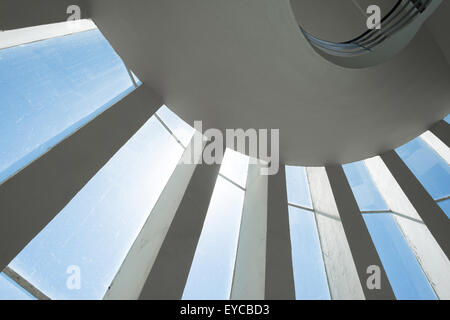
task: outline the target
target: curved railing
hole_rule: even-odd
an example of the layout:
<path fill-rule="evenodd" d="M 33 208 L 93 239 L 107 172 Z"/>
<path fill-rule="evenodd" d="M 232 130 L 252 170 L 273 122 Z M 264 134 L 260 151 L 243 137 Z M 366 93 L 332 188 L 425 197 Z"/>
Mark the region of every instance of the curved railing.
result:
<path fill-rule="evenodd" d="M 410 23 L 419 15 L 425 11 L 431 0 L 399 0 L 390 11 L 390 12 L 383 17 L 380 23 L 380 29 L 369 29 L 359 36 L 349 41 L 336 43 L 317 38 L 305 30 L 300 25 L 300 28 L 310 42 L 315 46 L 330 54 L 344 56 L 358 55 L 370 51 Z"/>

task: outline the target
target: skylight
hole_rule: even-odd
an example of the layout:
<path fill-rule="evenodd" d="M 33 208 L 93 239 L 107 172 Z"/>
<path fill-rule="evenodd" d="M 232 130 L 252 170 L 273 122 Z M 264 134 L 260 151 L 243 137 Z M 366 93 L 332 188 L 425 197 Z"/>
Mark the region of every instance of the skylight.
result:
<path fill-rule="evenodd" d="M 36 300 L 36 298 L 34 297 L 15 282 L 11 279 L 4 273 L 0 273 L 0 300 Z"/>
<path fill-rule="evenodd" d="M 363 162 L 355 162 L 353 163 L 344 165 L 343 168 L 344 170 L 354 195 L 359 207 L 360 211 L 379 211 L 388 210 L 387 206 L 369 175 L 369 174 Z"/>
<path fill-rule="evenodd" d="M 315 299 L 331 299 L 330 295 L 318 232 L 310 194 L 306 171 L 304 167 L 294 166 L 286 166 L 286 177 L 289 217 L 289 224 L 291 243 L 295 291 L 296 299 L 306 300 Z"/>
<path fill-rule="evenodd" d="M 88 19 L 81 19 L 79 20 L 55 23 L 35 26 L 0 32 L 0 49 L 3 49 L 30 43 L 44 40 L 68 35 L 80 32 L 97 29 L 97 28 L 93 21 Z"/>
<path fill-rule="evenodd" d="M 434 199 L 445 197 L 450 195 L 450 169 L 447 163 L 441 158 L 419 137 L 406 144 L 396 150 L 399 155 L 406 164 L 419 180 Z"/>
<path fill-rule="evenodd" d="M 421 183 L 435 201 L 437 201 L 440 206 L 449 218 L 450 214 L 448 198 L 450 195 L 450 168 L 447 162 L 442 158 L 420 137 L 419 137 L 396 149 L 396 151 L 400 157 Z"/>
<path fill-rule="evenodd" d="M 230 299 L 236 255 L 244 200 L 249 158 L 233 150 L 227 149 L 224 156 L 219 175 L 216 182 L 200 237 L 198 243 L 183 295 L 182 299 Z"/>
<path fill-rule="evenodd" d="M 287 191 L 288 203 L 291 204 L 301 206 L 306 208 L 313 209 L 312 204 L 306 172 L 305 167 L 293 166 L 286 166 L 286 177 Z"/>
<path fill-rule="evenodd" d="M 44 294 L 53 299 L 102 299 L 134 240 L 142 227 L 194 133 L 194 129 L 170 111 L 165 105 L 158 111 L 108 162 L 47 226 L 32 240 L 8 266 L 16 274 Z M 0 183 L 5 180 L 135 89 L 141 82 L 125 65 L 93 23 L 88 20 L 83 20 L 8 31 L 0 34 L 0 66 L 4 72 L 0 74 L 2 105 L 0 112 Z M 0 299 L 35 298 L 3 272 L 0 278 Z M 70 282 L 74 275 L 79 277 L 79 286 L 73 287 Z"/>
<path fill-rule="evenodd" d="M 192 136 L 194 132 L 194 128 L 189 125 L 180 118 L 166 106 L 164 104 L 156 113 L 158 117 L 162 120 L 163 123 L 167 125 L 168 130 L 173 133 L 174 136 L 178 138 L 181 143 L 186 148 L 190 142 Z"/>
<path fill-rule="evenodd" d="M 142 227 L 179 160 L 184 150 L 154 115 L 114 156 L 46 227 L 9 265 L 14 270 L 52 299 L 102 299 L 105 293 L 138 233 Z M 67 282 L 74 269 L 80 271 L 81 287 L 74 289 L 67 286 Z"/>
<path fill-rule="evenodd" d="M 397 299 L 402 300 L 418 300 L 423 299 L 428 300 L 437 299 L 437 298 L 416 258 L 407 243 L 402 233 L 391 214 L 376 213 L 374 214 L 364 214 L 363 216 L 367 227 L 369 231 L 390 283 Z"/>
<path fill-rule="evenodd" d="M 387 275 L 392 288 L 397 299 L 436 299 L 436 296 L 427 279 L 416 257 L 410 247 L 396 221 L 379 192 L 368 171 L 366 165 L 362 162 L 356 162 L 351 164 L 343 166 L 346 175 L 354 195 L 358 203 L 368 230 Z"/>
<path fill-rule="evenodd" d="M 444 122 L 445 121 L 450 124 L 450 114 L 448 115 L 444 118 Z"/>
<path fill-rule="evenodd" d="M 80 28 L 71 31 L 88 30 L 63 36 L 57 36 L 66 33 L 66 22 L 55 26 L 51 25 L 44 30 L 45 37 L 56 36 L 48 39 L 14 46 L 0 50 L 0 93 L 2 97 L 2 107 L 0 111 L 0 183 L 28 164 L 133 90 L 134 86 L 126 67 L 98 29 Z M 14 33 L 15 37 L 9 36 L 9 44 L 17 43 L 18 39 L 22 41 L 35 39 L 42 27 L 35 27 L 18 30 L 2 32 L 3 45 L 6 45 L 5 34 Z"/>

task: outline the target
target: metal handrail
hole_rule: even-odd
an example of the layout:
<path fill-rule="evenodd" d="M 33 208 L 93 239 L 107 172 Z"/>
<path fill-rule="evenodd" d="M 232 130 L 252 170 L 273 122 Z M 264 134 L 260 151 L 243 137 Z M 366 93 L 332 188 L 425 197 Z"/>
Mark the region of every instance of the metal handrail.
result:
<path fill-rule="evenodd" d="M 300 26 L 300 28 L 310 42 L 317 47 L 335 55 L 347 56 L 363 54 L 370 51 L 410 23 L 416 17 L 425 11 L 431 0 L 399 0 L 389 12 L 389 13 L 382 18 L 381 23 L 381 28 L 368 30 L 363 33 L 359 36 L 351 40 L 337 43 L 320 39 L 309 33 Z"/>

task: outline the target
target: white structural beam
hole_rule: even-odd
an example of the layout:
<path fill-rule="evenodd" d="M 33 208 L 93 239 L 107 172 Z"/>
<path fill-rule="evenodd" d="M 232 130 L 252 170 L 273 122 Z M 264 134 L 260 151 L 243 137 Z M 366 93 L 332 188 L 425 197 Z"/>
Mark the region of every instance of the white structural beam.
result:
<path fill-rule="evenodd" d="M 237 253 L 231 295 L 231 299 L 242 300 L 260 300 L 264 299 L 265 291 L 265 272 L 266 250 L 267 214 L 267 199 L 268 179 L 267 175 L 261 175 L 262 164 L 249 164 L 246 187 Z"/>
<path fill-rule="evenodd" d="M 90 30 L 97 29 L 96 25 L 90 19 L 83 19 L 74 21 L 49 24 L 12 30 L 8 31 L 0 32 L 0 50 L 11 47 L 28 43 L 72 34 Z"/>
<path fill-rule="evenodd" d="M 107 291 L 104 298 L 106 300 L 116 300 L 118 299 L 137 300 L 153 265 L 184 194 L 195 169 L 196 165 L 202 154 L 202 149 L 194 147 L 195 138 L 193 137 L 190 144 L 186 149 L 180 161 L 163 190 L 157 202 L 151 211 L 142 229 L 135 240 L 119 270 Z M 193 156 L 194 162 L 191 164 L 184 163 L 183 158 Z"/>
<path fill-rule="evenodd" d="M 338 210 L 335 201 L 331 187 L 324 167 L 309 167 L 307 171 L 312 201 L 317 223 L 319 236 L 323 253 L 325 267 L 330 291 L 331 299 L 365 299 L 357 271 Z"/>
<path fill-rule="evenodd" d="M 139 299 L 167 299 L 176 300 L 181 299 L 201 232 L 220 167 L 219 163 L 210 165 L 203 163 L 197 165 L 191 178 L 162 244 L 154 262 L 151 270 L 140 294 Z"/>
<path fill-rule="evenodd" d="M 289 226 L 289 220 L 287 196 L 285 168 L 286 167 L 280 164 L 278 174 L 268 176 L 268 196 L 267 201 L 268 205 L 267 218 L 267 235 L 266 266 L 265 299 L 274 300 L 278 299 L 291 300 L 295 300 L 295 294 L 294 279 L 292 261 L 291 244 Z"/>
<path fill-rule="evenodd" d="M 140 87 L 122 99 L 36 160 L 0 185 L 0 270 L 2 270 L 65 206 L 76 194 L 162 105 L 161 99 L 144 85 Z"/>
<path fill-rule="evenodd" d="M 52 300 L 36 287 L 12 269 L 8 267 L 6 267 L 3 271 L 7 276 L 15 282 L 26 291 L 39 300 Z"/>
<path fill-rule="evenodd" d="M 450 261 L 432 235 L 416 210 L 398 184 L 393 176 L 380 157 L 375 157 L 364 161 L 373 180 L 386 203 L 391 210 L 393 216 L 401 230 L 410 247 L 414 253 L 435 292 L 440 299 L 450 299 Z"/>
<path fill-rule="evenodd" d="M 326 170 L 340 216 L 352 254 L 366 299 L 371 300 L 394 300 L 395 296 L 371 237 L 359 208 L 345 174 L 342 166 L 329 166 Z M 371 266 L 377 266 L 380 270 L 380 288 L 369 288 L 366 283 L 369 276 L 367 272 Z"/>
<path fill-rule="evenodd" d="M 413 206 L 422 220 L 428 228 L 448 258 L 450 255 L 450 243 L 449 239 L 450 229 L 450 224 L 448 218 L 432 197 L 429 194 L 403 161 L 395 151 L 390 151 L 381 155 L 383 161 L 407 198 Z"/>
<path fill-rule="evenodd" d="M 435 152 L 447 162 L 447 164 L 450 164 L 450 148 L 436 136 L 431 132 L 427 131 L 420 136 Z"/>

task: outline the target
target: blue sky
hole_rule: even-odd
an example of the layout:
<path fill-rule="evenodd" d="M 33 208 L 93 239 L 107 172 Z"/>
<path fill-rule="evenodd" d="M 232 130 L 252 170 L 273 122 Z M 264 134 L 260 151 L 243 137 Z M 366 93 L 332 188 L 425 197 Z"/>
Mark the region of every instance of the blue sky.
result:
<path fill-rule="evenodd" d="M 117 54 L 98 30 L 92 30 L 0 50 L 0 87 L 2 99 L 0 111 L 0 183 L 19 170 L 110 106 L 133 89 L 133 85 L 126 68 Z"/>
<path fill-rule="evenodd" d="M 286 183 L 288 203 L 312 209 L 312 202 L 309 190 L 308 179 L 307 181 L 306 171 L 304 167 L 294 166 L 286 166 L 285 170 L 286 172 Z"/>
<path fill-rule="evenodd" d="M 289 205 L 289 221 L 293 268 L 296 299 L 308 300 L 315 299 L 326 300 L 331 298 L 328 285 L 327 277 L 323 260 L 318 231 L 314 212 Z M 313 209 L 309 188 L 306 171 L 305 167 L 295 166 L 286 166 L 286 182 L 288 203 L 306 208 Z"/>
<path fill-rule="evenodd" d="M 419 137 L 396 149 L 396 152 L 422 184 L 434 200 L 441 199 L 450 195 L 450 168 L 446 161 L 435 152 L 425 141 Z M 450 199 L 437 203 L 450 219 Z"/>
<path fill-rule="evenodd" d="M 182 298 L 187 299 L 230 299 L 235 259 L 237 250 L 245 191 L 221 176 L 222 175 L 245 189 L 249 158 L 227 148 L 220 170 L 220 174 L 217 179 L 194 257 Z"/>
<path fill-rule="evenodd" d="M 5 274 L 0 272 L 0 300 L 36 300 L 36 298 L 29 293 L 20 286 L 14 281 Z"/>
<path fill-rule="evenodd" d="M 436 299 L 436 296 L 418 262 L 391 213 L 366 213 L 363 217 L 376 249 L 387 275 L 392 288 L 397 299 Z M 359 207 L 361 211 L 370 211 L 387 210 L 389 209 L 375 185 L 364 163 L 361 161 L 345 165 L 344 170 Z"/>
<path fill-rule="evenodd" d="M 419 137 L 396 149 L 396 151 L 400 157 L 419 180 L 432 197 L 435 199 L 441 198 L 450 195 L 450 167 L 429 145 Z"/>
<path fill-rule="evenodd" d="M 370 211 L 389 210 L 386 204 L 371 178 L 364 163 L 361 161 L 344 165 L 343 168 L 356 200 L 359 207 L 360 211 Z"/>
<path fill-rule="evenodd" d="M 384 268 L 392 288 L 397 299 L 402 300 L 416 300 L 425 299 L 432 300 L 437 298 L 417 260 L 391 214 L 387 213 L 376 214 L 371 213 L 363 215 L 364 219 Z"/>

